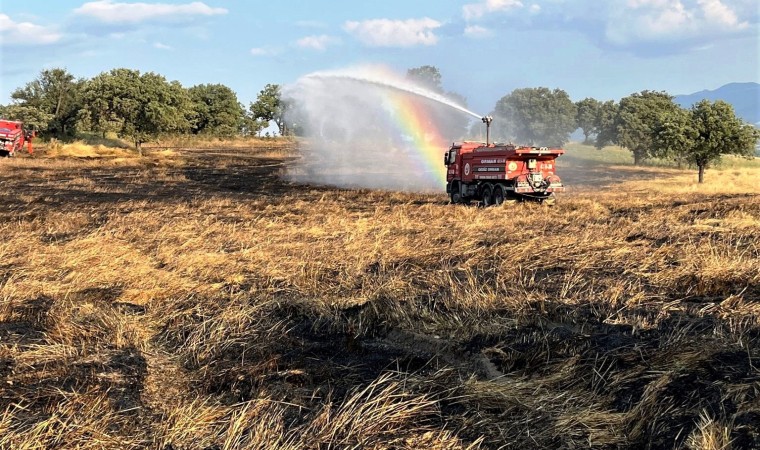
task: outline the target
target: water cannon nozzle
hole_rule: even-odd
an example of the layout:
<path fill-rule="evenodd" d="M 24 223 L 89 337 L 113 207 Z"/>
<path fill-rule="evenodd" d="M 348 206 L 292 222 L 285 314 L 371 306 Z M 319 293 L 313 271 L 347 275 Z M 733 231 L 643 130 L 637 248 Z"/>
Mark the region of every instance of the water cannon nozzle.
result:
<path fill-rule="evenodd" d="M 485 116 L 481 118 L 481 119 L 484 124 L 486 124 L 486 146 L 490 146 L 490 126 L 493 119 L 491 116 Z"/>

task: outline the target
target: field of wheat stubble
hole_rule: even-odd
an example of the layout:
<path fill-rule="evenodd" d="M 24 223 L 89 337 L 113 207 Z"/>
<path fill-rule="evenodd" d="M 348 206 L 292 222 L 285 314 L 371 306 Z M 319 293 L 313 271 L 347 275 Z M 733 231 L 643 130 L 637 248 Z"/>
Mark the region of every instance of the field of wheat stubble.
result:
<path fill-rule="evenodd" d="M 301 185 L 287 181 L 286 168 L 299 152 L 290 147 L 152 150 L 143 159 L 123 154 L 21 158 L 0 161 L 0 389 L 0 448 L 323 449 L 681 448 L 760 448 L 760 168 L 738 166 L 710 171 L 705 186 L 696 186 L 693 172 L 658 167 L 638 168 L 605 162 L 585 166 L 569 158 L 565 178 L 571 188 L 553 208 L 528 202 L 487 208 L 448 205 L 445 193 L 407 193 Z"/>

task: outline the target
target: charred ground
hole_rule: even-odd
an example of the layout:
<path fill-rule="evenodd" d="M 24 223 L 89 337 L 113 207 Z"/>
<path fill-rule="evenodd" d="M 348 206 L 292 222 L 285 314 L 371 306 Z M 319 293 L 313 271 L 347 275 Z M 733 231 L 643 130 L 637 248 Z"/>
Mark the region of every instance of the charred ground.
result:
<path fill-rule="evenodd" d="M 618 169 L 605 183 L 611 190 L 584 181 L 582 167 L 566 168 L 576 188 L 552 208 L 527 203 L 489 209 L 448 205 L 444 194 L 410 194 L 297 185 L 284 180 L 286 166 L 299 155 L 290 148 L 156 151 L 145 158 L 29 158 L 0 162 L 4 190 L 0 197 L 0 378 L 0 447 L 59 448 L 674 448 L 760 447 L 760 194 L 747 188 L 758 172 L 728 171 L 734 182 L 693 189 L 684 181 L 689 175 L 672 169 Z M 669 181 L 659 190 L 637 180 L 647 174 Z"/>

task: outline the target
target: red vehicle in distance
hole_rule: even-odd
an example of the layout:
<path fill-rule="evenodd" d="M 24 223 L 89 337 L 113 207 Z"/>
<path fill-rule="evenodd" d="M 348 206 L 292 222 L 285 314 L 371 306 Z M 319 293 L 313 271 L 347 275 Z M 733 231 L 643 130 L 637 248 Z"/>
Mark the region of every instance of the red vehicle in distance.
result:
<path fill-rule="evenodd" d="M 31 155 L 33 152 L 32 141 L 36 134 L 33 130 L 25 130 L 22 122 L 4 119 L 0 119 L 0 157 L 10 157 L 14 156 L 16 152 L 22 150 L 24 143 L 28 143 L 28 150 Z"/>

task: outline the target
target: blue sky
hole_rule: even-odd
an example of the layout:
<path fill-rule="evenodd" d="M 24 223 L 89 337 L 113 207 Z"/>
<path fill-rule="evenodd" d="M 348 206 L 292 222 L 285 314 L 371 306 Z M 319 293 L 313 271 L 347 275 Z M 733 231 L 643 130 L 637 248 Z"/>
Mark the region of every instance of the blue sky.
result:
<path fill-rule="evenodd" d="M 363 64 L 385 64 L 401 72 L 426 64 L 440 68 L 445 88 L 465 96 L 471 110 L 487 114 L 498 99 L 517 88 L 542 86 L 565 89 L 575 101 L 587 97 L 615 100 L 643 89 L 665 90 L 675 95 L 716 88 L 729 82 L 760 81 L 760 7 L 757 0 L 385 0 L 381 1 L 341 0 L 246 1 L 242 0 L 169 0 L 136 2 L 124 0 L 4 0 L 0 9 L 1 74 L 0 103 L 7 103 L 12 90 L 35 78 L 43 68 L 64 67 L 78 77 L 90 77 L 119 66 L 157 72 L 186 86 L 204 83 L 223 83 L 237 92 L 240 101 L 247 105 L 267 83 L 287 84 L 308 73 Z"/>

